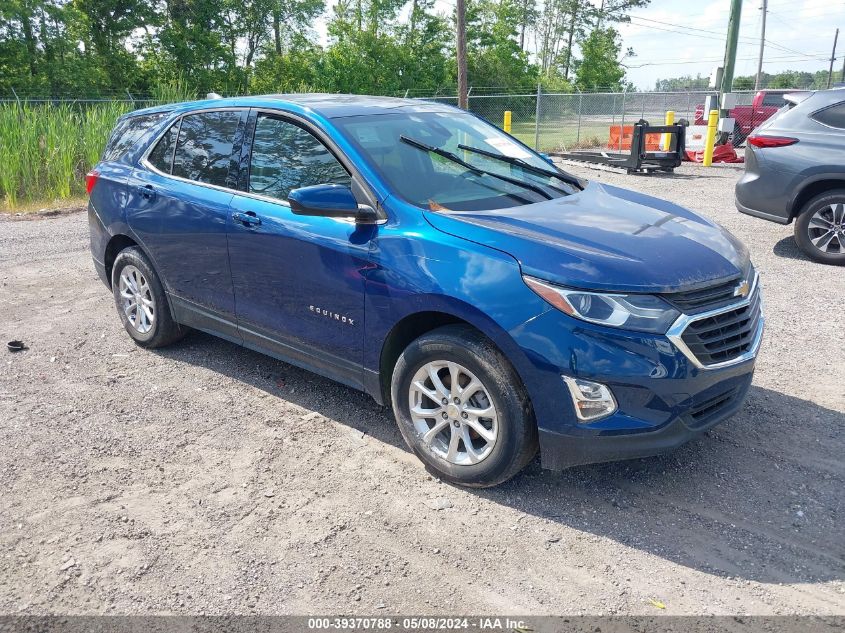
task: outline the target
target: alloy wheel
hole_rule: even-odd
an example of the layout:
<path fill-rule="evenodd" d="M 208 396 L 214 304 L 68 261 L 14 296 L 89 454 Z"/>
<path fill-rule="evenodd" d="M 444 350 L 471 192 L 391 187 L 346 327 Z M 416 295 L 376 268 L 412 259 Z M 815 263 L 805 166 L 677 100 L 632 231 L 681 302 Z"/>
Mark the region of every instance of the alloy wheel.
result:
<path fill-rule="evenodd" d="M 474 374 L 460 364 L 450 361 L 431 361 L 422 366 L 413 377 L 409 390 L 410 413 L 416 431 L 423 445 L 447 462 L 458 465 L 469 465 L 481 462 L 491 454 L 497 440 L 499 430 L 498 415 L 488 390 Z"/>
<path fill-rule="evenodd" d="M 155 322 L 156 307 L 151 288 L 143 273 L 136 266 L 128 265 L 121 270 L 119 284 L 119 292 L 121 299 L 121 306 L 127 319 L 134 329 L 142 334 L 146 334 L 152 329 Z"/>
<path fill-rule="evenodd" d="M 834 203 L 821 208 L 814 213 L 808 224 L 808 236 L 811 242 L 816 248 L 825 253 L 836 254 L 845 254 L 845 203 Z"/>

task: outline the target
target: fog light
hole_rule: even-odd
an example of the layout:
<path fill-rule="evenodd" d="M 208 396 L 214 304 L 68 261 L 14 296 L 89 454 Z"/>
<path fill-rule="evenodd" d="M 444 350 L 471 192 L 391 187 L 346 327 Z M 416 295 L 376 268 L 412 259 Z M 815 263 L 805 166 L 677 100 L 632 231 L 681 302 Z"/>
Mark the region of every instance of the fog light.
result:
<path fill-rule="evenodd" d="M 611 391 L 606 385 L 579 378 L 575 378 L 563 375 L 564 380 L 568 388 L 574 404 L 577 417 L 580 422 L 590 422 L 610 415 L 617 410 L 617 404 Z"/>

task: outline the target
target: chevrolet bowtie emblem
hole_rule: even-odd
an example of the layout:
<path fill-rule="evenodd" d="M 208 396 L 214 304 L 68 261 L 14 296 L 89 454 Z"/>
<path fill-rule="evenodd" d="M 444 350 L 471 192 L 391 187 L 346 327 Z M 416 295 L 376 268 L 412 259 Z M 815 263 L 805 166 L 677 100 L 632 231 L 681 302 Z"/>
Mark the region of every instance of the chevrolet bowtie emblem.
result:
<path fill-rule="evenodd" d="M 743 280 L 734 290 L 734 296 L 745 298 L 747 297 L 750 291 L 750 285 L 748 280 Z"/>

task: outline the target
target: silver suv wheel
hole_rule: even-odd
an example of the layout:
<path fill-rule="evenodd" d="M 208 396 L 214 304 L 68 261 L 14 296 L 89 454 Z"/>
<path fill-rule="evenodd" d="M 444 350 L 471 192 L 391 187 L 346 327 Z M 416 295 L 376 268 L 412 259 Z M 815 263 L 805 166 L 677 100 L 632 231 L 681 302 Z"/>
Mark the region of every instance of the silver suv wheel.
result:
<path fill-rule="evenodd" d="M 496 443 L 499 429 L 497 412 L 487 389 L 475 375 L 460 364 L 449 361 L 431 361 L 422 366 L 413 377 L 408 394 L 411 417 L 416 431 L 423 445 L 447 462 L 458 465 L 477 464 L 489 456 Z"/>
<path fill-rule="evenodd" d="M 845 254 L 845 203 L 834 203 L 816 210 L 808 224 L 808 235 L 812 244 L 822 252 L 836 254 Z"/>
<path fill-rule="evenodd" d="M 121 306 L 127 319 L 134 329 L 140 333 L 145 334 L 151 330 L 155 322 L 156 309 L 155 302 L 149 283 L 140 270 L 133 265 L 127 265 L 120 271 L 119 290 L 121 301 Z"/>

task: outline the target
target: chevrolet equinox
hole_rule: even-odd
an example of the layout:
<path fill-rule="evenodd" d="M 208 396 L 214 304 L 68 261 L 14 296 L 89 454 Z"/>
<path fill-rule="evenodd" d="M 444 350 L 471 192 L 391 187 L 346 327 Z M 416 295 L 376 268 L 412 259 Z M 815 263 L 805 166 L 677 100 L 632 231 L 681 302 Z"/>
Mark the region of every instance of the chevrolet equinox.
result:
<path fill-rule="evenodd" d="M 403 99 L 334 95 L 282 95 L 208 100 L 139 110 L 120 118 L 99 163 L 87 176 L 91 249 L 98 274 L 112 290 L 119 317 L 129 335 L 143 348 L 172 344 L 194 327 L 369 393 L 378 403 L 389 403 L 408 446 L 439 478 L 465 486 L 492 486 L 513 477 L 540 451 L 543 467 L 553 468 L 647 456 L 676 447 L 737 412 L 749 387 L 763 328 L 759 282 L 745 247 L 720 226 L 681 207 L 638 193 L 571 176 L 519 141 L 472 114 L 450 106 Z"/>

